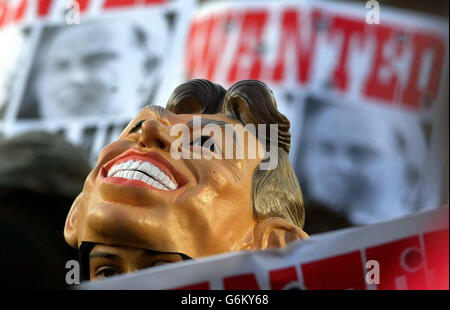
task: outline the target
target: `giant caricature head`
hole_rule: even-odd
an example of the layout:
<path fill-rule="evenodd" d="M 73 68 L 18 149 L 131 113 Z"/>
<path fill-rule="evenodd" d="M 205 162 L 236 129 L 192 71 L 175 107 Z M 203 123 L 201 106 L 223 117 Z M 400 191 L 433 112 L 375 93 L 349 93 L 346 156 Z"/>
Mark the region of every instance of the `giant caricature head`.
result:
<path fill-rule="evenodd" d="M 143 249 L 162 252 L 179 253 L 195 258 L 226 252 L 245 249 L 263 249 L 271 247 L 281 247 L 291 241 L 308 237 L 301 229 L 304 221 L 303 201 L 299 185 L 288 159 L 290 138 L 288 121 L 285 116 L 278 112 L 272 92 L 260 81 L 243 81 L 236 84 L 227 91 L 220 86 L 205 80 L 194 80 L 177 87 L 168 102 L 167 109 L 153 106 L 144 108 L 124 130 L 118 140 L 105 147 L 99 156 L 97 165 L 88 176 L 83 190 L 74 203 L 67 218 L 64 232 L 66 240 L 72 247 L 80 247 L 83 241 L 108 246 Z M 182 159 L 174 159 L 171 155 L 171 144 L 179 137 L 170 135 L 171 128 L 176 125 L 185 124 L 191 126 L 194 115 L 201 116 L 203 126 L 210 123 L 222 125 L 229 124 L 278 124 L 277 166 L 271 170 L 259 170 L 263 151 L 255 158 L 247 156 L 255 144 L 261 149 L 263 145 L 254 134 L 242 127 L 234 127 L 247 133 L 235 133 L 245 140 L 233 139 L 231 143 L 243 150 L 243 158 Z M 205 146 L 201 140 L 192 142 L 191 153 Z M 219 152 L 221 147 L 208 146 L 206 152 Z M 146 253 L 134 253 L 135 257 Z"/>

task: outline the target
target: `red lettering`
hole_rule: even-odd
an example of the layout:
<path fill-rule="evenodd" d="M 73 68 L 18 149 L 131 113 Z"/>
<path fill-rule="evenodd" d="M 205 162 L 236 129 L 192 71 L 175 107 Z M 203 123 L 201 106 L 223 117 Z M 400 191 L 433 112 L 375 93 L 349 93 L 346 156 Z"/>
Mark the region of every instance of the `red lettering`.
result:
<path fill-rule="evenodd" d="M 105 0 L 103 7 L 106 8 L 118 7 L 125 6 L 132 6 L 135 4 L 136 0 Z"/>
<path fill-rule="evenodd" d="M 261 42 L 262 40 L 263 28 L 266 22 L 268 13 L 265 11 L 261 11 L 257 12 L 250 12 L 244 13 L 242 19 L 241 34 L 237 44 L 236 54 L 234 55 L 232 64 L 227 79 L 230 84 L 243 79 L 259 79 L 262 67 L 262 63 L 260 55 L 260 48 L 262 48 Z"/>
<path fill-rule="evenodd" d="M 342 91 L 346 90 L 348 86 L 348 82 L 347 63 L 349 51 L 349 46 L 351 39 L 355 38 L 355 35 L 359 35 L 360 42 L 361 46 L 363 42 L 362 38 L 364 33 L 365 25 L 363 21 L 357 20 L 351 20 L 346 17 L 335 17 L 329 31 L 329 37 L 334 37 L 337 33 L 342 35 L 342 44 L 340 49 L 339 58 L 337 65 L 333 73 L 332 82 L 334 87 L 338 88 Z"/>
<path fill-rule="evenodd" d="M 223 14 L 200 21 L 194 24 L 189 36 L 187 58 L 189 78 L 205 78 L 210 80 L 214 80 L 214 76 L 224 48 L 227 42 L 226 24 L 230 21 L 230 14 Z"/>
<path fill-rule="evenodd" d="M 403 51 L 403 45 L 401 41 L 397 43 L 392 57 L 387 58 L 385 52 L 386 43 L 392 39 L 393 32 L 394 32 L 392 28 L 378 25 L 375 32 L 377 42 L 374 56 L 374 60 L 371 67 L 369 75 L 364 87 L 364 93 L 368 96 L 377 98 L 388 101 L 394 101 L 395 90 L 398 88 L 398 77 L 392 65 L 395 60 L 395 58 L 401 55 Z M 380 75 L 381 71 L 385 71 L 388 69 L 390 74 L 388 78 L 381 78 Z"/>
<path fill-rule="evenodd" d="M 331 290 L 354 289 L 362 290 L 365 289 L 365 277 L 363 270 L 361 254 L 358 250 L 350 253 L 304 264 L 301 265 L 305 285 L 307 289 L 320 289 Z"/>
<path fill-rule="evenodd" d="M 297 273 L 295 267 L 287 267 L 289 268 L 285 268 L 272 271 L 269 273 L 271 289 L 274 290 L 280 290 L 284 288 L 289 283 L 298 281 L 298 278 Z"/>
<path fill-rule="evenodd" d="M 187 41 L 185 62 L 186 64 L 188 79 L 194 78 L 197 67 L 201 64 L 199 55 L 204 50 L 204 46 L 206 42 L 206 36 L 204 33 L 208 22 L 202 21 L 197 21 L 192 23 L 189 32 Z"/>
<path fill-rule="evenodd" d="M 411 108 L 416 109 L 420 108 L 422 103 L 429 101 L 429 103 L 436 99 L 438 92 L 445 55 L 445 45 L 442 39 L 431 34 L 415 33 L 413 41 L 413 57 L 411 66 L 411 70 L 408 81 L 403 93 L 402 103 Z M 427 82 L 425 86 L 419 87 L 419 77 L 428 72 L 420 72 L 424 63 L 424 57 L 426 52 L 431 52 L 432 58 L 432 63 L 429 69 Z"/>
<path fill-rule="evenodd" d="M 78 4 L 79 4 L 80 12 L 84 12 L 86 11 L 90 0 L 77 0 Z"/>
<path fill-rule="evenodd" d="M 14 21 L 17 22 L 23 19 L 25 15 L 26 10 L 28 3 L 28 1 L 26 0 L 22 0 L 22 1 L 19 5 L 16 11 L 15 18 L 14 16 Z"/>
<path fill-rule="evenodd" d="M 7 13 L 8 15 L 9 7 L 5 1 L 0 1 L 0 28 L 5 24 Z"/>
<path fill-rule="evenodd" d="M 380 283 L 377 288 L 390 290 L 399 289 L 426 289 L 424 261 L 425 262 L 423 253 L 418 236 L 412 237 L 366 249 L 366 254 L 367 260 L 374 260 L 378 261 L 380 268 Z"/>
<path fill-rule="evenodd" d="M 243 275 L 232 276 L 230 277 L 224 278 L 224 289 L 227 290 L 258 290 L 260 289 L 256 279 L 254 275 L 252 274 L 245 274 Z"/>
<path fill-rule="evenodd" d="M 202 283 L 198 283 L 189 285 L 176 288 L 172 289 L 175 290 L 210 290 L 210 287 L 209 282 L 200 282 Z"/>
<path fill-rule="evenodd" d="M 313 28 L 315 23 L 319 16 L 319 11 L 315 11 L 310 15 L 311 22 L 308 30 L 310 34 L 309 42 L 302 42 L 302 36 L 306 34 L 300 30 L 305 28 L 299 24 L 299 13 L 294 9 L 287 9 L 282 16 L 282 21 L 281 38 L 272 78 L 274 82 L 281 82 L 284 78 L 286 68 L 285 63 L 286 59 L 290 59 L 287 54 L 291 53 L 297 57 L 297 73 L 299 82 L 304 83 L 309 80 L 311 61 L 314 54 L 316 43 L 316 36 L 317 32 Z"/>
<path fill-rule="evenodd" d="M 145 3 L 146 4 L 158 4 L 165 3 L 165 0 L 146 0 Z"/>
<path fill-rule="evenodd" d="M 202 50 L 205 42 L 202 35 L 202 31 L 204 27 L 205 23 L 200 21 L 196 21 L 191 23 L 187 39 L 186 46 L 186 53 L 185 62 L 187 73 L 188 79 L 192 79 L 199 59 L 198 52 Z"/>
<path fill-rule="evenodd" d="M 48 15 L 50 9 L 51 3 L 52 5 L 52 0 L 39 0 L 38 5 L 38 16 L 40 16 L 40 17 Z"/>
<path fill-rule="evenodd" d="M 424 234 L 424 242 L 427 264 L 427 268 L 429 272 L 428 281 L 428 289 L 449 290 L 449 230 L 447 229 Z"/>

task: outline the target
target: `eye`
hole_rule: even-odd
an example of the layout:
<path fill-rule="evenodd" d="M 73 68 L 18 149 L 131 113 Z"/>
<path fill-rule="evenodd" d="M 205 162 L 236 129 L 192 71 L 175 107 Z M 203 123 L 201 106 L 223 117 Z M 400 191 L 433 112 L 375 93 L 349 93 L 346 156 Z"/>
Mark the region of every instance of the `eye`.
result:
<path fill-rule="evenodd" d="M 135 126 L 129 131 L 130 135 L 131 133 L 135 133 L 142 134 L 142 125 L 145 120 L 146 119 L 142 120 L 135 124 Z"/>
<path fill-rule="evenodd" d="M 193 146 L 200 146 L 209 150 L 212 152 L 215 152 L 216 150 L 215 144 L 213 139 L 209 136 L 202 136 L 191 142 L 192 147 Z"/>
<path fill-rule="evenodd" d="M 52 64 L 52 68 L 57 71 L 62 71 L 68 69 L 69 65 L 70 67 L 69 61 L 65 60 L 60 60 L 58 61 L 57 61 Z"/>
<path fill-rule="evenodd" d="M 95 275 L 96 278 L 101 279 L 119 274 L 119 271 L 112 267 L 107 266 L 99 268 L 96 272 Z"/>

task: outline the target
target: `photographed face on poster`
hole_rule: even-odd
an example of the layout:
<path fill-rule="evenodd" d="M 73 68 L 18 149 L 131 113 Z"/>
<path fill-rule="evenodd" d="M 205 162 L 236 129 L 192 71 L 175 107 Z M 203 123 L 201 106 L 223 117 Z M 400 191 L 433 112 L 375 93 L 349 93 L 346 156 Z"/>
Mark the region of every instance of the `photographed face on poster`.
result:
<path fill-rule="evenodd" d="M 420 161 L 425 151 L 424 137 L 418 125 L 401 118 L 384 116 L 366 110 L 329 104 L 323 106 L 313 115 L 306 115 L 303 153 L 299 168 L 307 184 L 305 197 L 326 205 L 341 213 L 345 213 L 354 224 L 365 224 L 397 217 L 413 211 L 411 196 L 416 196 L 420 167 Z M 412 149 L 418 151 L 412 155 Z"/>
<path fill-rule="evenodd" d="M 12 92 L 13 84 L 14 80 L 16 80 L 18 68 L 23 65 L 20 60 L 26 35 L 28 32 L 23 29 L 12 27 L 4 28 L 0 30 L 0 47 L 0 120 L 2 120 L 5 115 L 6 110 L 12 100 L 12 98 L 18 95 Z M 8 48 L 3 48 L 4 46 Z"/>
<path fill-rule="evenodd" d="M 47 40 L 46 44 L 41 50 L 35 85 L 35 93 L 38 104 L 39 113 L 43 119 L 99 115 L 123 115 L 138 110 L 140 105 L 146 100 L 155 81 L 155 76 L 161 56 L 155 49 L 149 48 L 150 45 L 163 45 L 160 35 L 153 37 L 151 33 L 159 31 L 164 34 L 165 29 L 156 29 L 164 27 L 164 23 L 155 23 L 155 29 L 144 29 L 140 26 L 132 22 L 122 21 L 96 21 L 78 25 L 66 26 L 58 30 Z"/>

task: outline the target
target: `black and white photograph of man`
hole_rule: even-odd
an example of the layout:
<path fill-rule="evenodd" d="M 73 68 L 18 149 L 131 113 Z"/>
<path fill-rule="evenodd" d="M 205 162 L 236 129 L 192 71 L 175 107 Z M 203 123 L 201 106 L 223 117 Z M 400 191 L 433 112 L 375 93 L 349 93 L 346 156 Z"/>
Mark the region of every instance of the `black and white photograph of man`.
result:
<path fill-rule="evenodd" d="M 42 37 L 18 116 L 19 119 L 34 119 L 51 120 L 65 118 L 132 115 L 144 105 L 148 104 L 158 84 L 161 64 L 165 51 L 168 34 L 168 22 L 162 14 L 147 15 L 149 22 L 130 18 L 101 19 L 83 22 L 77 25 L 49 26 L 42 31 Z"/>
<path fill-rule="evenodd" d="M 426 151 L 426 141 L 423 129 L 417 120 L 409 116 L 347 104 L 339 104 L 326 100 L 310 97 L 307 101 L 304 116 L 303 127 L 301 131 L 302 138 L 297 156 L 296 171 L 303 190 L 306 206 L 318 204 L 346 216 L 353 225 L 363 225 L 400 217 L 418 210 L 417 200 L 420 194 L 421 179 Z"/>

